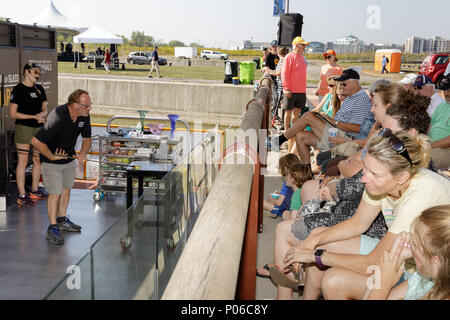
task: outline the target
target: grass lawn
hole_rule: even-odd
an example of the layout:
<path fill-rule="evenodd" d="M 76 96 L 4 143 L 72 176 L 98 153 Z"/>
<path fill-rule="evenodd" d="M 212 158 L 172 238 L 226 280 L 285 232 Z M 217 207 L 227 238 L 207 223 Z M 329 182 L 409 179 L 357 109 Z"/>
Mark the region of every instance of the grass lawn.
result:
<path fill-rule="evenodd" d="M 200 79 L 209 80 L 224 80 L 224 68 L 220 67 L 193 66 L 189 67 L 183 66 L 160 66 L 160 73 L 163 77 L 172 78 Z M 58 73 L 92 74 L 98 74 L 105 75 L 105 69 L 89 69 L 85 63 L 79 63 L 78 68 L 74 68 L 74 62 L 58 62 Z M 146 77 L 150 69 L 151 65 L 137 65 L 125 64 L 125 70 L 120 69 L 118 70 L 111 70 L 111 75 L 117 75 L 141 77 Z M 152 76 L 155 76 L 155 71 Z M 90 64 L 91 68 L 92 64 Z"/>

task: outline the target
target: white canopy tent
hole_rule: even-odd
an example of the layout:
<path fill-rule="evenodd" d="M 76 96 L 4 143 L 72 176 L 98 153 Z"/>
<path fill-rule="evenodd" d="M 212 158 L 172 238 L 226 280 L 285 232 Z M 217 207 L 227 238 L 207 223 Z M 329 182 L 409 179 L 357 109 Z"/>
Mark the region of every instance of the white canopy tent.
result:
<path fill-rule="evenodd" d="M 123 44 L 123 39 L 97 26 L 88 28 L 85 32 L 73 37 L 73 42 L 77 44 L 83 43 L 88 44 Z M 122 47 L 122 55 L 123 53 L 123 45 Z"/>
<path fill-rule="evenodd" d="M 31 23 L 39 26 L 46 27 L 50 27 L 59 31 L 71 33 L 77 33 L 85 31 L 88 27 L 81 27 L 76 25 L 73 18 L 67 18 L 57 9 L 52 0 L 50 0 L 46 8 L 37 15 L 31 19 L 27 20 L 27 23 Z"/>

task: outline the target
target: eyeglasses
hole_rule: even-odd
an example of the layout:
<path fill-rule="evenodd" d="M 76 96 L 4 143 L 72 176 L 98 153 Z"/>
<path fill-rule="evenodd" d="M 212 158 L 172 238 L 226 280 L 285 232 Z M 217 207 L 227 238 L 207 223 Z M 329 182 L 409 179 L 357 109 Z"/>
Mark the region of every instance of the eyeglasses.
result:
<path fill-rule="evenodd" d="M 411 168 L 413 165 L 411 159 L 408 153 L 406 148 L 401 140 L 396 136 L 392 133 L 391 129 L 387 128 L 380 130 L 380 135 L 385 138 L 389 138 L 389 142 L 392 149 L 402 156 L 407 159 L 410 164 Z"/>
<path fill-rule="evenodd" d="M 330 84 L 329 83 L 328 87 L 332 88 L 336 86 L 332 84 Z"/>
<path fill-rule="evenodd" d="M 87 105 L 77 102 L 77 103 L 87 109 L 88 108 L 92 107 L 92 104 Z"/>
<path fill-rule="evenodd" d="M 420 90 L 424 87 L 422 86 L 415 86 L 415 88 L 414 86 L 415 90 Z"/>
<path fill-rule="evenodd" d="M 326 56 L 325 59 L 330 59 L 332 57 L 330 56 Z"/>

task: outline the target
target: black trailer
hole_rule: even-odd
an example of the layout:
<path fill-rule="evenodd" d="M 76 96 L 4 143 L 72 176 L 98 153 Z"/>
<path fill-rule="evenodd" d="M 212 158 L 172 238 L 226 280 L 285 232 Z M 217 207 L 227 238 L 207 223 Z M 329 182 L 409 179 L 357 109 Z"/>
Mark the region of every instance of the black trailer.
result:
<path fill-rule="evenodd" d="M 38 84 L 42 85 L 45 89 L 48 101 L 48 111 L 57 106 L 58 98 L 58 72 L 56 38 L 56 32 L 54 29 L 38 27 L 30 25 L 20 25 L 15 23 L 5 22 L 0 22 L 0 78 L 1 92 L 0 145 L 0 211 L 5 211 L 7 206 L 11 189 L 10 187 L 11 181 L 15 179 L 15 168 L 17 159 L 15 150 L 14 139 L 15 120 L 10 118 L 9 109 L 10 99 L 12 88 L 21 81 L 23 66 L 28 63 L 35 63 L 41 67 L 41 76 Z"/>

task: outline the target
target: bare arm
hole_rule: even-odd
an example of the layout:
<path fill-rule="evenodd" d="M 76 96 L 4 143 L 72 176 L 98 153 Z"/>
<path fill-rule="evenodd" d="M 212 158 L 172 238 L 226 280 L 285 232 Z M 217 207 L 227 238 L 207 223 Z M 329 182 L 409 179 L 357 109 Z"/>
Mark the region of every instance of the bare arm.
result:
<path fill-rule="evenodd" d="M 446 148 L 450 147 L 450 136 L 448 136 L 444 138 L 436 141 L 434 141 L 431 143 L 431 147 L 434 148 Z"/>
<path fill-rule="evenodd" d="M 47 145 L 36 138 L 34 136 L 31 141 L 32 145 L 39 151 L 39 153 L 46 157 L 48 159 L 52 161 L 58 160 L 65 159 L 67 158 L 67 154 L 64 150 L 58 149 L 56 150 L 54 155 L 51 151 L 50 151 Z"/>

